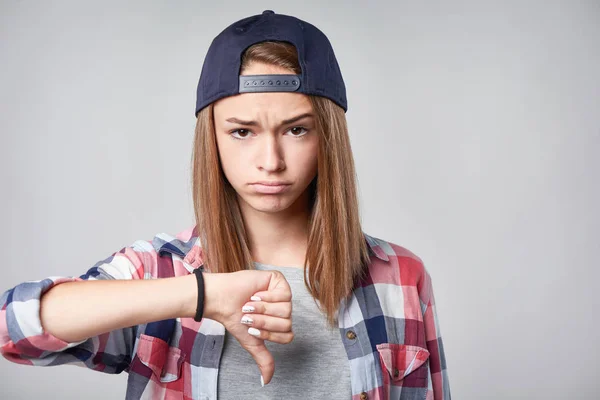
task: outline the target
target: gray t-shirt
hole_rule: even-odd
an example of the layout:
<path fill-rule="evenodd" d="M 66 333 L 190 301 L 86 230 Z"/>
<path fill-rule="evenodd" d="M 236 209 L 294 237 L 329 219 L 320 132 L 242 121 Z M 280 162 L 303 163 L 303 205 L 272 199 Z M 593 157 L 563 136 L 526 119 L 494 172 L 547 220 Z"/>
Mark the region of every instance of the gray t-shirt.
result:
<path fill-rule="evenodd" d="M 275 269 L 283 273 L 290 285 L 292 293 L 292 328 L 295 335 L 292 343 L 284 344 L 265 341 L 266 346 L 273 355 L 275 362 L 275 372 L 270 384 L 260 387 L 260 371 L 254 360 L 246 350 L 241 347 L 238 341 L 226 331 L 224 347 L 220 363 L 217 392 L 219 400 L 260 399 L 346 399 L 351 399 L 350 366 L 338 327 L 333 329 L 328 326 L 325 315 L 320 311 L 304 284 L 303 277 L 304 270 L 296 267 L 271 266 L 255 262 L 256 269 L 263 270 Z"/>

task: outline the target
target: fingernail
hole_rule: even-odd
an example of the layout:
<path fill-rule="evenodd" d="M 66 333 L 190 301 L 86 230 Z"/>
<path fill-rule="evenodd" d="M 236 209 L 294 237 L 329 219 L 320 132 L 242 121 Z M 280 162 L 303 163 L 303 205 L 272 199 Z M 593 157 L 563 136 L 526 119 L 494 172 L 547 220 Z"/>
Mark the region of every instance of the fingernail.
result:
<path fill-rule="evenodd" d="M 252 306 L 243 306 L 242 311 L 243 312 L 254 312 L 255 310 L 256 309 Z"/>
<path fill-rule="evenodd" d="M 261 377 L 261 387 L 264 387 L 264 380 L 262 374 Z"/>
<path fill-rule="evenodd" d="M 253 301 L 261 301 L 262 299 L 258 296 L 251 296 L 250 300 Z"/>
<path fill-rule="evenodd" d="M 248 332 L 249 334 L 254 336 L 258 336 L 260 335 L 260 331 L 258 329 L 251 327 L 248 330 Z"/>
<path fill-rule="evenodd" d="M 253 319 L 246 315 L 242 317 L 241 322 L 241 323 L 246 324 L 251 324 L 253 323 Z"/>

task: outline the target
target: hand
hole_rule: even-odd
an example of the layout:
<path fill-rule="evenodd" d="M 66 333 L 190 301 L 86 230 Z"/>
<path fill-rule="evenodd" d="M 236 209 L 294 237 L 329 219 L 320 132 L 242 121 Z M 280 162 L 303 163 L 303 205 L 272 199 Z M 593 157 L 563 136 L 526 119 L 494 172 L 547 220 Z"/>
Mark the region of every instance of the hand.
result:
<path fill-rule="evenodd" d="M 290 286 L 281 272 L 274 270 L 269 271 L 259 270 L 245 270 L 231 273 L 204 274 L 205 280 L 205 311 L 213 319 L 223 324 L 229 333 L 233 335 L 243 348 L 249 352 L 256 362 L 260 370 L 265 385 L 269 383 L 274 373 L 274 359 L 264 343 L 264 339 L 285 345 L 294 339 L 291 317 L 292 313 L 291 292 Z M 260 300 L 251 300 L 252 296 L 257 296 Z M 242 323 L 242 317 L 246 322 L 249 318 L 252 322 Z M 250 335 L 249 331 L 256 332 L 257 336 Z"/>

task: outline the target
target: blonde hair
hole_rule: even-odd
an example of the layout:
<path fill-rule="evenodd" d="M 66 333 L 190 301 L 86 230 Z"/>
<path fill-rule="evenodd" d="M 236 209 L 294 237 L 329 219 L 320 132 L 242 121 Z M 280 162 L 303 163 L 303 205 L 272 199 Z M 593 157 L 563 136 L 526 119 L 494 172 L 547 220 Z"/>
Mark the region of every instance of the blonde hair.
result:
<path fill-rule="evenodd" d="M 335 328 L 340 301 L 350 295 L 356 280 L 362 278 L 369 258 L 367 244 L 361 228 L 358 202 L 356 176 L 344 110 L 328 98 L 309 95 L 315 113 L 316 131 L 319 135 L 318 164 L 317 175 L 308 188 L 311 194 L 307 249 L 304 267 L 305 285 L 321 310 L 326 314 L 329 325 Z M 223 173 L 218 155 L 212 103 L 198 113 L 192 156 L 192 185 L 195 214 L 205 267 L 212 272 L 232 272 L 254 268 L 247 237 L 236 194 Z M 301 73 L 295 46 L 282 42 L 261 42 L 248 48 L 242 57 L 241 72 L 252 62 L 260 62 L 283 67 L 297 74 Z"/>

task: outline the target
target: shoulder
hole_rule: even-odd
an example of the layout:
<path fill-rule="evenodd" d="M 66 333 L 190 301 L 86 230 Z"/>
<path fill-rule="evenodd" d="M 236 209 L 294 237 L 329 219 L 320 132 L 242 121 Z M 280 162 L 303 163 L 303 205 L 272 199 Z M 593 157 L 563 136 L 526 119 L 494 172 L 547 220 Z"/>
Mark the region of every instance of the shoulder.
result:
<path fill-rule="evenodd" d="M 364 233 L 370 251 L 369 276 L 373 283 L 379 283 L 403 286 L 421 286 L 423 282 L 428 276 L 428 272 L 422 259 L 412 251 L 405 246 Z"/>

